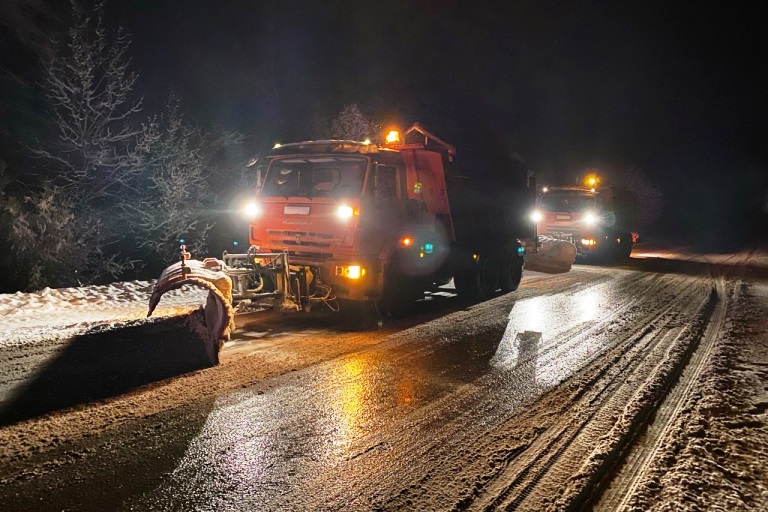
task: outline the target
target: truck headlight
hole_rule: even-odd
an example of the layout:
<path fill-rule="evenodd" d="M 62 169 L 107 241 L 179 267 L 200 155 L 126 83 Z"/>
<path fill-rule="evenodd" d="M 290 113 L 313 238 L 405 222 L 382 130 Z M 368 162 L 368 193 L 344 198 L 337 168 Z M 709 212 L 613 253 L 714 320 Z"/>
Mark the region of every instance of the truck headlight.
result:
<path fill-rule="evenodd" d="M 598 217 L 595 213 L 591 212 L 586 212 L 583 217 L 583 220 L 585 224 L 590 226 L 596 224 L 598 221 Z"/>
<path fill-rule="evenodd" d="M 255 202 L 250 202 L 245 205 L 243 210 L 246 217 L 251 219 L 259 216 L 263 212 L 261 205 Z"/>
<path fill-rule="evenodd" d="M 543 215 L 539 210 L 535 210 L 530 214 L 530 218 L 532 222 L 537 223 L 543 220 Z"/>
<path fill-rule="evenodd" d="M 347 205 L 342 205 L 338 207 L 336 214 L 341 220 L 346 220 L 352 217 L 354 211 L 352 207 Z"/>

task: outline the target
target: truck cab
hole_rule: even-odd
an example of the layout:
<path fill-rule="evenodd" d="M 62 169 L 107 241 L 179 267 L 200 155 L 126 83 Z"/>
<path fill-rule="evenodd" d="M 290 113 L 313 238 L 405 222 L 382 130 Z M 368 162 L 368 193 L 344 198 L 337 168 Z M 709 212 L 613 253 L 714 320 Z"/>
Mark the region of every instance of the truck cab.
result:
<path fill-rule="evenodd" d="M 255 200 L 249 207 L 252 216 L 249 228 L 249 242 L 261 252 L 287 254 L 292 265 L 305 268 L 311 282 L 332 288 L 335 298 L 354 300 L 375 300 L 382 295 L 384 264 L 397 245 L 408 253 L 422 252 L 422 267 L 439 267 L 439 244 L 421 231 L 422 236 L 417 248 L 415 236 L 409 230 L 422 224 L 425 209 L 419 202 L 409 197 L 405 162 L 400 152 L 357 141 L 328 140 L 304 142 L 277 146 L 256 167 L 256 180 L 260 185 Z"/>

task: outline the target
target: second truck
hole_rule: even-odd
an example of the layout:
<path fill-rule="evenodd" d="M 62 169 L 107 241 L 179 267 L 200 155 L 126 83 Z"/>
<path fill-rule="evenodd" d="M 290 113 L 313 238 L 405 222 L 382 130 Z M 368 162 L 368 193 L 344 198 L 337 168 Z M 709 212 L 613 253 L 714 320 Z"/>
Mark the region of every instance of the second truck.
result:
<path fill-rule="evenodd" d="M 547 187 L 543 187 L 538 196 L 536 209 L 533 214 L 533 219 L 537 224 L 537 232 L 544 239 L 562 240 L 572 242 L 577 249 L 577 257 L 581 259 L 622 260 L 630 257 L 634 241 L 638 236 L 634 226 L 635 211 L 635 201 L 631 193 L 620 188 L 602 185 L 600 177 L 594 174 L 588 174 L 580 185 Z"/>

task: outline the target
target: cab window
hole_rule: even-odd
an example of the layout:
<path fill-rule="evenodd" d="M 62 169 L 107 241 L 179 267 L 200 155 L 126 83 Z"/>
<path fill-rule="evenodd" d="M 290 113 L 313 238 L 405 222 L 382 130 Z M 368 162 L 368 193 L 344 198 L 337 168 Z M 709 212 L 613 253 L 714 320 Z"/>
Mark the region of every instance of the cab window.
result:
<path fill-rule="evenodd" d="M 399 197 L 398 190 L 398 178 L 396 168 L 388 166 L 378 165 L 376 169 L 375 180 L 375 197 L 379 199 L 394 198 Z"/>

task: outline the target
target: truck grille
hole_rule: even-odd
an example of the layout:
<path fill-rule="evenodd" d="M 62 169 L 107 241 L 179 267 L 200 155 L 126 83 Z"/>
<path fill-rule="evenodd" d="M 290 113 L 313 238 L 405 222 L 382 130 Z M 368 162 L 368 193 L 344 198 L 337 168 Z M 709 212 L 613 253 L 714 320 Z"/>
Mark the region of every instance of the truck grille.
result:
<path fill-rule="evenodd" d="M 334 237 L 332 233 L 319 233 L 298 231 L 276 230 L 268 230 L 267 234 L 271 237 L 270 242 L 271 246 L 278 245 L 312 248 L 329 248 Z"/>

